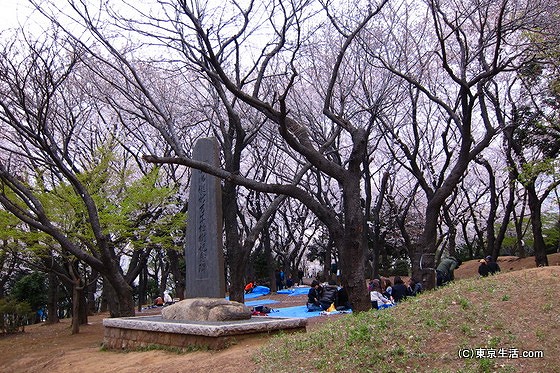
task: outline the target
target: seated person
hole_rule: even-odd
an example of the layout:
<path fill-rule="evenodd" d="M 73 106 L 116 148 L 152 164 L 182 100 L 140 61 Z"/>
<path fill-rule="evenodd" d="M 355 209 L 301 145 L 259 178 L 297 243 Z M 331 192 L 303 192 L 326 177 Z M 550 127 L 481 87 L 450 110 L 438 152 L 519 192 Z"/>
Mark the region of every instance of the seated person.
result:
<path fill-rule="evenodd" d="M 389 278 L 383 277 L 382 277 L 380 281 L 382 292 L 381 292 L 384 297 L 392 301 L 393 301 L 392 292 L 392 284 Z"/>
<path fill-rule="evenodd" d="M 333 279 L 328 282 L 328 285 L 323 288 L 322 296 L 319 299 L 320 304 L 323 311 L 325 311 L 329 309 L 331 305 L 336 304 L 337 302 L 338 286 L 337 288 L 336 283 Z"/>
<path fill-rule="evenodd" d="M 291 276 L 289 276 L 286 280 L 286 287 L 288 288 L 292 288 L 294 286 L 294 282 Z"/>
<path fill-rule="evenodd" d="M 394 280 L 394 284 L 392 287 L 392 294 L 393 300 L 396 304 L 397 303 L 406 298 L 407 294 L 407 288 L 400 276 L 395 276 Z"/>
<path fill-rule="evenodd" d="M 160 307 L 164 305 L 164 301 L 162 297 L 157 297 L 154 302 L 156 306 Z"/>
<path fill-rule="evenodd" d="M 320 301 L 319 300 L 321 297 L 322 293 L 322 289 L 318 281 L 317 280 L 313 280 L 311 286 L 311 287 L 308 293 L 308 298 L 307 305 L 308 311 L 320 311 L 322 310 Z"/>
<path fill-rule="evenodd" d="M 479 263 L 478 272 L 481 277 L 487 277 L 489 274 L 489 268 L 485 259 L 480 259 Z"/>
<path fill-rule="evenodd" d="M 245 287 L 244 290 L 245 294 L 248 294 L 252 292 L 256 286 L 255 282 L 250 281 Z"/>
<path fill-rule="evenodd" d="M 411 277 L 408 284 L 407 291 L 407 295 L 411 296 L 415 296 L 422 292 L 422 284 L 419 282 L 413 277 Z"/>
<path fill-rule="evenodd" d="M 494 275 L 496 273 L 501 271 L 501 270 L 498 264 L 493 258 L 492 256 L 488 256 L 487 255 L 486 260 L 488 267 L 489 273 L 490 275 Z"/>
<path fill-rule="evenodd" d="M 372 308 L 376 309 L 380 309 L 389 307 L 394 306 L 392 302 L 382 294 L 381 283 L 377 278 L 372 281 L 372 289 L 373 289 L 370 293 L 370 300 L 372 304 Z"/>
<path fill-rule="evenodd" d="M 345 288 L 341 286 L 338 290 L 337 295 L 337 300 L 335 306 L 338 311 L 347 310 L 353 309 L 352 308 L 351 304 L 349 301 L 349 297 L 347 292 Z"/>
<path fill-rule="evenodd" d="M 173 304 L 173 299 L 167 290 L 166 292 L 165 290 L 164 295 L 164 301 L 165 305 L 169 305 Z"/>

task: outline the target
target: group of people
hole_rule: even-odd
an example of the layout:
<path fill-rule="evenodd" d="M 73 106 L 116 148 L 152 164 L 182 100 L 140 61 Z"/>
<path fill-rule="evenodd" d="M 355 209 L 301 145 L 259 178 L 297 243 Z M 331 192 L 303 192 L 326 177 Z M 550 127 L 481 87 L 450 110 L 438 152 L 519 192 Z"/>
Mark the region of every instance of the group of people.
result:
<path fill-rule="evenodd" d="M 406 285 L 400 276 L 395 276 L 394 280 L 394 284 L 392 284 L 389 278 L 374 279 L 369 283 L 368 288 L 370 295 L 371 304 L 373 309 L 379 309 L 391 307 L 409 296 L 415 296 L 423 291 L 422 284 L 412 277 L 411 277 Z"/>
<path fill-rule="evenodd" d="M 406 285 L 400 276 L 395 276 L 393 285 L 388 278 L 375 279 L 370 282 L 368 286 L 372 308 L 378 309 L 392 306 L 409 296 L 414 296 L 422 292 L 422 284 L 413 278 L 411 278 Z M 342 311 L 352 309 L 352 305 L 349 301 L 348 294 L 344 287 L 337 286 L 333 280 L 329 281 L 326 285 L 322 286 L 317 280 L 313 280 L 308 294 L 307 307 L 308 311 Z"/>
<path fill-rule="evenodd" d="M 480 260 L 479 269 L 478 267 L 478 272 L 481 277 L 486 277 L 489 275 L 493 275 L 501 271 L 501 270 L 498 264 L 493 258 L 492 256 L 486 256 L 485 258 Z"/>
<path fill-rule="evenodd" d="M 297 277 L 298 277 L 295 281 L 291 275 L 286 276 L 283 270 L 277 269 L 275 272 L 275 279 L 277 290 L 281 290 L 285 288 L 291 288 L 296 285 L 303 285 L 303 278 L 304 274 L 303 270 L 298 270 Z"/>
<path fill-rule="evenodd" d="M 411 277 L 406 285 L 400 276 L 395 276 L 393 285 L 389 278 L 377 278 L 372 280 L 368 286 L 372 308 L 377 309 L 385 308 L 393 306 L 407 297 L 415 296 L 423 291 L 422 284 L 413 277 Z M 338 287 L 335 282 L 331 280 L 327 285 L 322 286 L 317 280 L 313 280 L 308 295 L 307 305 L 308 311 L 323 311 L 351 309 L 347 293 L 343 287 Z M 454 270 L 458 268 L 462 264 L 461 260 L 449 255 L 441 261 L 436 270 L 437 285 L 441 286 L 449 282 L 454 280 Z M 478 271 L 482 278 L 501 271 L 497 262 L 490 255 L 485 258 L 481 259 Z"/>
<path fill-rule="evenodd" d="M 338 310 L 336 311 L 348 310 L 352 308 L 346 290 L 342 287 L 338 287 L 335 281 L 331 280 L 323 287 L 317 280 L 313 280 L 308 295 L 307 308 L 309 312 L 318 311 L 331 311 Z"/>

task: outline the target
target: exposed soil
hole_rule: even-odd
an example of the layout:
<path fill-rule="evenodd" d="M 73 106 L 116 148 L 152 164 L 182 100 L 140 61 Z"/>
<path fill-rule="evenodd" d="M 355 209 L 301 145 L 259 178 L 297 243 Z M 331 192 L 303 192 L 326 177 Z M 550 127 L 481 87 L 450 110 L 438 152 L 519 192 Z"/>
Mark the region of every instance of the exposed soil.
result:
<path fill-rule="evenodd" d="M 65 319 L 55 325 L 38 324 L 26 327 L 25 333 L 4 336 L 0 337 L 0 372 L 33 372 L 44 371 L 65 373 L 90 372 L 219 372 L 257 372 L 259 368 L 252 358 L 254 351 L 267 341 L 269 337 L 258 337 L 247 339 L 222 351 L 199 351 L 180 354 L 167 351 L 121 352 L 102 351 L 100 348 L 103 337 L 102 319 L 108 317 L 107 313 L 89 317 L 89 324 L 81 326 L 79 334 L 70 335 L 70 319 Z M 503 272 L 513 271 L 535 267 L 534 258 L 499 257 L 498 262 Z M 260 299 L 273 299 L 280 302 L 270 306 L 276 308 L 300 305 L 305 302 L 306 296 L 291 296 L 274 294 Z M 471 261 L 463 264 L 455 273 L 456 279 L 477 276 L 478 261 Z M 308 319 L 308 330 L 325 321 L 339 316 L 323 316 Z M 560 265 L 560 254 L 555 254 L 548 257 L 550 266 Z M 537 340 L 534 349 L 538 349 Z M 445 342 L 441 341 L 443 350 Z"/>

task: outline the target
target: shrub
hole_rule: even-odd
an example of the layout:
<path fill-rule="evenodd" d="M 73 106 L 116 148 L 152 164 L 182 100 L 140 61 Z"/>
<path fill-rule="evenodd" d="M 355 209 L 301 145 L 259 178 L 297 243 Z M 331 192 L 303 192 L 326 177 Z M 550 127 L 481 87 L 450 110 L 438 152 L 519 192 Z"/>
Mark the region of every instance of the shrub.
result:
<path fill-rule="evenodd" d="M 2 298 L 0 301 L 0 334 L 11 333 L 16 333 L 20 331 L 24 332 L 24 328 L 28 321 L 33 319 L 33 313 L 30 305 L 26 302 L 21 302 L 11 299 Z"/>

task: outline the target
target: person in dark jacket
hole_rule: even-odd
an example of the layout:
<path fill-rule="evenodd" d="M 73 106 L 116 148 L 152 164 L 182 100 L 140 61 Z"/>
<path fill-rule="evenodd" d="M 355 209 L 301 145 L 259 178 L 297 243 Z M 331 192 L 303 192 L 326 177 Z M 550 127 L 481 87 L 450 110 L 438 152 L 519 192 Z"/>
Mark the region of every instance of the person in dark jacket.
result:
<path fill-rule="evenodd" d="M 421 293 L 423 289 L 422 284 L 413 277 L 411 277 L 408 284 L 407 289 L 407 295 L 411 296 L 415 296 Z"/>
<path fill-rule="evenodd" d="M 395 303 L 397 303 L 406 298 L 407 294 L 407 287 L 404 283 L 400 276 L 395 276 L 391 294 Z"/>
<path fill-rule="evenodd" d="M 488 256 L 487 255 L 486 260 L 488 266 L 489 274 L 493 275 L 501 271 L 501 270 L 498 264 L 493 258 L 492 256 Z"/>
<path fill-rule="evenodd" d="M 329 280 L 328 285 L 323 288 L 323 293 L 320 299 L 319 299 L 321 306 L 322 310 L 327 310 L 333 303 L 336 304 L 337 300 L 338 288 L 335 283 L 334 280 Z"/>
<path fill-rule="evenodd" d="M 337 302 L 335 305 L 336 309 L 339 311 L 352 309 L 352 306 L 349 300 L 349 297 L 347 292 L 345 288 L 341 286 L 338 290 L 337 295 Z"/>
<path fill-rule="evenodd" d="M 478 272 L 481 277 L 487 277 L 489 274 L 489 268 L 485 259 L 481 259 L 479 262 Z"/>
<path fill-rule="evenodd" d="M 454 270 L 458 268 L 462 262 L 451 255 L 450 257 L 443 259 L 438 266 L 436 270 L 437 276 L 437 286 L 444 285 L 446 283 L 454 280 Z"/>
<path fill-rule="evenodd" d="M 314 311 L 320 311 L 322 310 L 320 301 L 319 301 L 322 295 L 322 289 L 318 281 L 317 280 L 313 280 L 308 295 L 307 307 L 309 312 Z"/>

